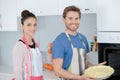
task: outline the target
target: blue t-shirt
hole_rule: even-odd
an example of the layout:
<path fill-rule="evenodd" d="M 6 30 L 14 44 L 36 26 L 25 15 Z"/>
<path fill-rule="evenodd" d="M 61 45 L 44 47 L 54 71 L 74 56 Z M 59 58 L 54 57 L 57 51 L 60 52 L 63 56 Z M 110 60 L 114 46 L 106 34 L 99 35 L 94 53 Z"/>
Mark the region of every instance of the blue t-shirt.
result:
<path fill-rule="evenodd" d="M 62 33 L 58 36 L 57 36 L 53 43 L 52 48 L 52 58 L 54 59 L 58 58 L 62 58 L 63 59 L 63 63 L 62 68 L 66 70 L 67 70 L 71 62 L 73 52 L 72 54 L 72 48 L 70 42 L 67 37 L 65 33 Z M 87 40 L 85 36 L 80 33 L 78 33 L 78 34 L 74 36 L 75 35 L 70 35 L 69 33 L 69 35 L 72 41 L 73 47 L 75 48 L 85 48 L 86 47 L 86 52 L 88 53 L 89 52 L 89 48 Z M 83 41 L 83 42 L 82 42 L 79 36 L 80 35 Z M 84 41 L 85 45 L 85 47 L 84 47 L 83 43 Z"/>

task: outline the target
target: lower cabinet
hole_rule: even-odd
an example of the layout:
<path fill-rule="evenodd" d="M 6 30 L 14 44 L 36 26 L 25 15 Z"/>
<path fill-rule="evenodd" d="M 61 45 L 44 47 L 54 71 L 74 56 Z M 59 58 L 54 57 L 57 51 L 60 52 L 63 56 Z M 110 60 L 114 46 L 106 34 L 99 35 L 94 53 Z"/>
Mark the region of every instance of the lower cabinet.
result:
<path fill-rule="evenodd" d="M 13 76 L 13 68 L 10 66 L 0 65 L 0 80 L 12 80 Z"/>
<path fill-rule="evenodd" d="M 11 75 L 12 76 L 8 75 L 0 74 L 0 80 L 12 80 L 13 76 Z"/>

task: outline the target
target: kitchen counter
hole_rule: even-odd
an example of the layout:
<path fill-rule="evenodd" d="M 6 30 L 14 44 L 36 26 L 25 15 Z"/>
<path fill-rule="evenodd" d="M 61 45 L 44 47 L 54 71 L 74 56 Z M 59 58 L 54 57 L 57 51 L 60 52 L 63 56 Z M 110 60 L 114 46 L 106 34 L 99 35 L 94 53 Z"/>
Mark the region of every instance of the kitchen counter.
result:
<path fill-rule="evenodd" d="M 54 72 L 46 69 L 45 68 L 43 73 L 44 77 L 44 80 L 57 80 L 58 79 L 57 76 L 55 76 Z"/>
<path fill-rule="evenodd" d="M 88 53 L 87 54 L 87 60 L 91 63 L 95 65 L 98 64 L 98 52 L 90 52 Z"/>
<path fill-rule="evenodd" d="M 13 77 L 13 68 L 9 66 L 4 66 L 0 65 L 0 80 L 11 80 Z M 57 80 L 57 78 L 54 73 L 53 71 L 50 71 L 46 69 L 45 68 L 43 74 L 44 80 Z M 92 63 L 93 64 L 98 64 L 98 53 L 94 52 L 91 52 L 87 54 L 87 57 L 88 61 Z"/>
<path fill-rule="evenodd" d="M 0 80 L 11 80 L 13 77 L 13 68 L 9 66 L 4 66 L 0 65 Z M 50 71 L 46 69 L 45 68 L 43 74 L 44 80 L 57 80 L 57 75 L 56 77 L 53 71 Z"/>

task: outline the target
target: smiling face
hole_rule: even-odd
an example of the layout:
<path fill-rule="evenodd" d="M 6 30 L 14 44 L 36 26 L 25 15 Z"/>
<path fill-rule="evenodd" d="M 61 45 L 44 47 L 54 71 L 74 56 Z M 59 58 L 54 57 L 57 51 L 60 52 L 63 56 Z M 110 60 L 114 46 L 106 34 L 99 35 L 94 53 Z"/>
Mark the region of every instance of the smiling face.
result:
<path fill-rule="evenodd" d="M 29 37 L 33 37 L 33 36 L 35 33 L 37 29 L 37 21 L 34 17 L 30 17 L 28 18 L 23 22 L 22 27 L 23 31 L 25 36 Z"/>
<path fill-rule="evenodd" d="M 66 30 L 69 32 L 74 33 L 76 33 L 78 28 L 79 28 L 80 20 L 79 13 L 75 11 L 71 11 L 67 12 L 67 14 L 65 18 L 63 18 L 63 20 L 66 26 Z"/>

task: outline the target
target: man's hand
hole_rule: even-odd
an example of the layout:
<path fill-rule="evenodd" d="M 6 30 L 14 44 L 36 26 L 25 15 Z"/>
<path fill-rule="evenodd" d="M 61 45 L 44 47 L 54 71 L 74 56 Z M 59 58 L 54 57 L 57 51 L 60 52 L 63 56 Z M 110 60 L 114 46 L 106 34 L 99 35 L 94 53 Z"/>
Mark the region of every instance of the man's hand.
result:
<path fill-rule="evenodd" d="M 81 74 L 81 79 L 79 80 L 95 80 L 95 78 L 93 78 L 87 75 L 83 74 L 82 76 Z"/>
<path fill-rule="evenodd" d="M 104 65 L 108 62 L 105 61 L 98 64 L 99 65 Z"/>

